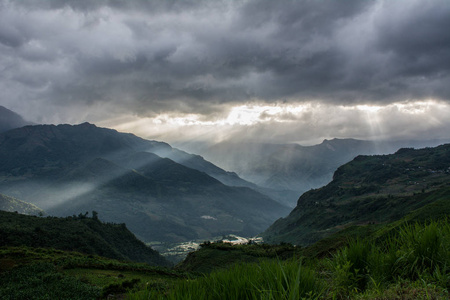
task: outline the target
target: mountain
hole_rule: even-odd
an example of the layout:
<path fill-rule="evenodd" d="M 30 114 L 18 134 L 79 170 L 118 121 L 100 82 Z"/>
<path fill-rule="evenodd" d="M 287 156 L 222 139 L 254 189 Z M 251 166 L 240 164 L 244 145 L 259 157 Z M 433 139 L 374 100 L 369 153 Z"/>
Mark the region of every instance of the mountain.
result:
<path fill-rule="evenodd" d="M 297 205 L 287 217 L 279 219 L 262 234 L 265 241 L 272 243 L 287 242 L 299 245 L 309 245 L 331 234 L 349 226 L 355 225 L 391 222 L 397 220 L 411 212 L 438 201 L 447 201 L 450 193 L 450 143 L 433 148 L 427 148 L 415 150 L 411 148 L 404 148 L 390 155 L 359 156 L 350 162 L 338 168 L 329 184 L 321 188 L 304 193 L 298 200 Z"/>
<path fill-rule="evenodd" d="M 220 173 L 226 177 L 228 173 L 197 156 L 191 155 L 171 147 L 165 143 L 145 140 L 133 135 L 85 123 L 78 125 L 47 125 L 27 126 L 0 134 L 0 183 L 0 192 L 22 199 L 42 207 L 49 214 L 60 216 L 76 215 L 81 212 L 96 210 L 103 221 L 126 223 L 129 229 L 140 238 L 146 241 L 179 242 L 195 239 L 206 239 L 219 235 L 231 233 L 247 236 L 256 234 L 264 230 L 276 219 L 288 213 L 290 209 L 247 187 L 231 187 L 203 172 L 201 168 L 208 168 L 209 172 Z M 198 168 L 194 169 L 168 158 L 170 156 Z"/>
<path fill-rule="evenodd" d="M 30 125 L 31 123 L 24 120 L 21 116 L 14 112 L 2 106 L 0 106 L 0 132 L 4 132 L 9 130 L 12 129 L 22 127 L 26 125 Z"/>
<path fill-rule="evenodd" d="M 0 194 L 0 210 L 3 211 L 13 212 L 17 212 L 21 214 L 36 215 L 43 214 L 44 212 L 43 210 L 34 205 L 30 203 L 25 202 L 15 198 Z"/>
<path fill-rule="evenodd" d="M 0 211 L 0 246 L 5 247 L 10 247 L 25 246 L 35 248 L 52 248 L 61 250 L 82 252 L 86 254 L 97 255 L 115 259 L 149 263 L 150 265 L 170 266 L 170 263 L 163 258 L 159 253 L 153 250 L 140 241 L 128 230 L 124 224 L 105 224 L 100 222 L 96 217 L 88 218 L 87 215 L 82 215 L 65 218 L 29 216 L 15 213 Z"/>
<path fill-rule="evenodd" d="M 442 144 L 442 141 L 385 141 L 379 142 L 350 139 L 324 140 L 321 144 L 310 146 L 303 146 L 296 144 L 273 144 L 250 142 L 240 142 L 226 141 L 208 147 L 200 146 L 196 148 L 206 159 L 226 169 L 235 171 L 241 177 L 254 183 L 263 188 L 259 191 L 288 206 L 294 207 L 298 196 L 311 189 L 323 186 L 331 181 L 333 174 L 339 166 L 350 161 L 358 155 L 388 154 L 394 152 L 402 147 L 412 147 L 436 145 Z M 189 149 L 189 144 L 185 145 Z"/>

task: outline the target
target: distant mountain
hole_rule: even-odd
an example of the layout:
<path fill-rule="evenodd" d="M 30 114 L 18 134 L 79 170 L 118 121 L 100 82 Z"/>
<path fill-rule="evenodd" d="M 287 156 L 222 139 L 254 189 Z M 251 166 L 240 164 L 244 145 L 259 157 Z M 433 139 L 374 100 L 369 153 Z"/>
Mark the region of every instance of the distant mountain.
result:
<path fill-rule="evenodd" d="M 447 201 L 450 194 L 450 143 L 433 148 L 427 148 L 416 150 L 409 148 L 401 149 L 394 154 L 389 155 L 359 156 L 350 162 L 338 168 L 331 182 L 322 188 L 304 193 L 299 199 L 296 208 L 286 217 L 278 220 L 262 234 L 265 241 L 274 243 L 285 242 L 301 245 L 309 245 L 331 234 L 351 225 L 391 222 L 399 219 L 409 213 L 436 201 Z"/>
<path fill-rule="evenodd" d="M 86 123 L 78 125 L 49 125 L 27 126 L 0 134 L 0 176 L 5 179 L 0 182 L 0 192 L 31 202 L 43 208 L 50 214 L 65 216 L 96 209 L 103 221 L 125 223 L 137 236 L 147 241 L 179 242 L 194 239 L 205 239 L 219 235 L 231 233 L 247 236 L 261 232 L 277 218 L 287 214 L 290 209 L 249 188 L 228 186 L 207 174 L 213 172 L 239 180 L 237 176 L 226 172 L 197 156 L 191 155 L 171 147 L 165 143 L 145 140 L 132 135 Z M 198 169 L 191 168 L 166 157 L 171 157 Z"/>
<path fill-rule="evenodd" d="M 26 125 L 30 125 L 31 123 L 26 121 L 18 114 L 2 106 L 0 106 L 0 132 L 8 131 L 8 130 L 25 126 Z"/>
<path fill-rule="evenodd" d="M 320 187 L 330 182 L 334 172 L 340 165 L 350 161 L 358 155 L 386 154 L 394 152 L 402 147 L 435 146 L 443 143 L 443 141 L 389 141 L 379 142 L 350 139 L 324 140 L 321 144 L 310 146 L 303 146 L 296 144 L 270 144 L 246 142 L 237 143 L 230 141 L 223 142 L 209 147 L 199 147 L 198 151 L 208 160 L 223 168 L 234 171 L 241 177 L 252 182 L 265 189 L 260 190 L 280 202 L 293 207 L 299 195 L 311 189 Z"/>
<path fill-rule="evenodd" d="M 95 218 L 91 218 L 84 214 L 76 216 L 65 218 L 27 216 L 15 213 L 0 211 L 0 246 L 26 246 L 36 248 L 52 248 L 62 250 L 75 251 L 87 254 L 97 255 L 120 260 L 129 260 L 137 262 L 145 262 L 152 265 L 167 266 L 172 265 L 167 261 L 157 252 L 148 247 L 140 241 L 128 230 L 124 224 L 104 224 Z"/>
<path fill-rule="evenodd" d="M 21 214 L 34 215 L 43 214 L 44 212 L 43 210 L 32 204 L 27 202 L 22 201 L 18 199 L 0 194 L 0 210 L 4 211 L 13 212 L 17 212 Z"/>

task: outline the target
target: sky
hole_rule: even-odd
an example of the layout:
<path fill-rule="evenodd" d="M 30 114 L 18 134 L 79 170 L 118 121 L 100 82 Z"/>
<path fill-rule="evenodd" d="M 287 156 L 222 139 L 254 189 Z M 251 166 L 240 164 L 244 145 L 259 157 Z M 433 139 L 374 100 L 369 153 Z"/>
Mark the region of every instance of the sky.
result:
<path fill-rule="evenodd" d="M 314 144 L 326 138 L 393 139 L 425 139 L 450 138 L 450 1 L 446 0 L 216 0 L 96 0 L 41 0 L 0 0 L 0 104 L 20 114 L 30 122 L 50 124 L 89 122 L 148 138 L 174 143 L 186 141 L 211 142 L 240 139 L 278 143 Z"/>

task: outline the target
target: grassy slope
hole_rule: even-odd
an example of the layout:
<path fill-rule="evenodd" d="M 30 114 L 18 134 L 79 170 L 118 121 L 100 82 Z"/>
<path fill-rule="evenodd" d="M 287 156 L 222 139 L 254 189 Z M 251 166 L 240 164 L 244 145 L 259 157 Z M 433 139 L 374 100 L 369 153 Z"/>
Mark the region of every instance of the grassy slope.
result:
<path fill-rule="evenodd" d="M 2 283 L 0 287 L 0 299 L 92 299 L 105 298 L 111 294 L 121 295 L 132 289 L 145 289 L 150 286 L 156 289 L 163 289 L 173 282 L 187 278 L 185 274 L 161 267 L 156 267 L 143 263 L 136 263 L 120 261 L 94 255 L 88 255 L 77 252 L 64 251 L 47 248 L 33 248 L 23 246 L 19 247 L 0 247 L 0 279 Z"/>
<path fill-rule="evenodd" d="M 307 192 L 301 196 L 296 207 L 288 217 L 279 219 L 266 231 L 262 235 L 266 241 L 274 243 L 287 242 L 305 246 L 313 243 L 349 226 L 374 223 L 376 224 L 390 222 L 400 219 L 412 211 L 446 197 L 450 194 L 450 145 L 445 145 L 434 148 L 429 148 L 417 150 L 409 149 L 401 149 L 396 154 L 379 156 L 359 156 L 349 163 L 342 166 L 336 171 L 333 181 L 325 187 Z"/>
<path fill-rule="evenodd" d="M 171 265 L 166 260 L 155 251 L 148 247 L 140 241 L 126 228 L 124 224 L 104 224 L 97 220 L 90 218 L 76 218 L 72 217 L 64 218 L 48 217 L 44 218 L 33 216 L 19 215 L 21 214 L 0 211 L 0 246 L 12 246 L 49 247 L 64 250 L 77 251 L 89 254 L 94 254 L 116 259 L 146 262 L 153 265 Z"/>
<path fill-rule="evenodd" d="M 258 248 L 253 245 L 238 246 L 208 245 L 202 248 L 195 257 L 202 260 L 209 259 L 206 263 L 214 262 L 214 258 L 221 262 L 225 261 L 225 256 L 232 257 L 241 253 L 243 262 L 235 262 L 225 268 L 216 269 L 211 272 L 188 281 L 180 281 L 168 289 L 161 292 L 147 289 L 130 294 L 130 299 L 448 299 L 450 286 L 450 226 L 448 218 L 422 223 L 409 222 L 411 215 L 402 220 L 403 224 L 390 224 L 373 231 L 373 235 L 369 237 L 351 239 L 332 254 L 319 258 L 307 257 L 282 260 L 271 255 L 264 255 L 264 247 L 269 254 L 272 245 L 263 245 Z M 251 250 L 261 254 L 255 262 L 247 260 Z M 357 234 L 342 233 L 348 238 Z M 381 238 L 385 239 L 383 243 L 373 242 Z M 192 261 L 186 263 L 193 267 Z"/>

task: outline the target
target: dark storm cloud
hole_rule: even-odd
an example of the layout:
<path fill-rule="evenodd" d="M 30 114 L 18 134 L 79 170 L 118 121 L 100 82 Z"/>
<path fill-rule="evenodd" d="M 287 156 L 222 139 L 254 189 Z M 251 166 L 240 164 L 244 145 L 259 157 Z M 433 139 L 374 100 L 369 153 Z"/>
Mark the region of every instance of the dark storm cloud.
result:
<path fill-rule="evenodd" d="M 0 86 L 3 92 L 0 101 L 9 107 L 32 115 L 50 113 L 38 107 L 52 104 L 59 108 L 69 106 L 71 112 L 88 108 L 108 107 L 116 112 L 128 110 L 140 115 L 150 115 L 166 111 L 192 112 L 210 114 L 225 104 L 249 101 L 307 101 L 316 100 L 339 104 L 366 103 L 384 103 L 431 98 L 446 100 L 450 99 L 450 33 L 450 5 L 448 1 L 370 1 L 366 0 L 326 1 L 291 0 L 279 1 L 177 1 L 173 0 L 147 1 L 70 1 L 0 0 Z M 20 107 L 20 103 L 27 103 L 28 108 Z"/>

